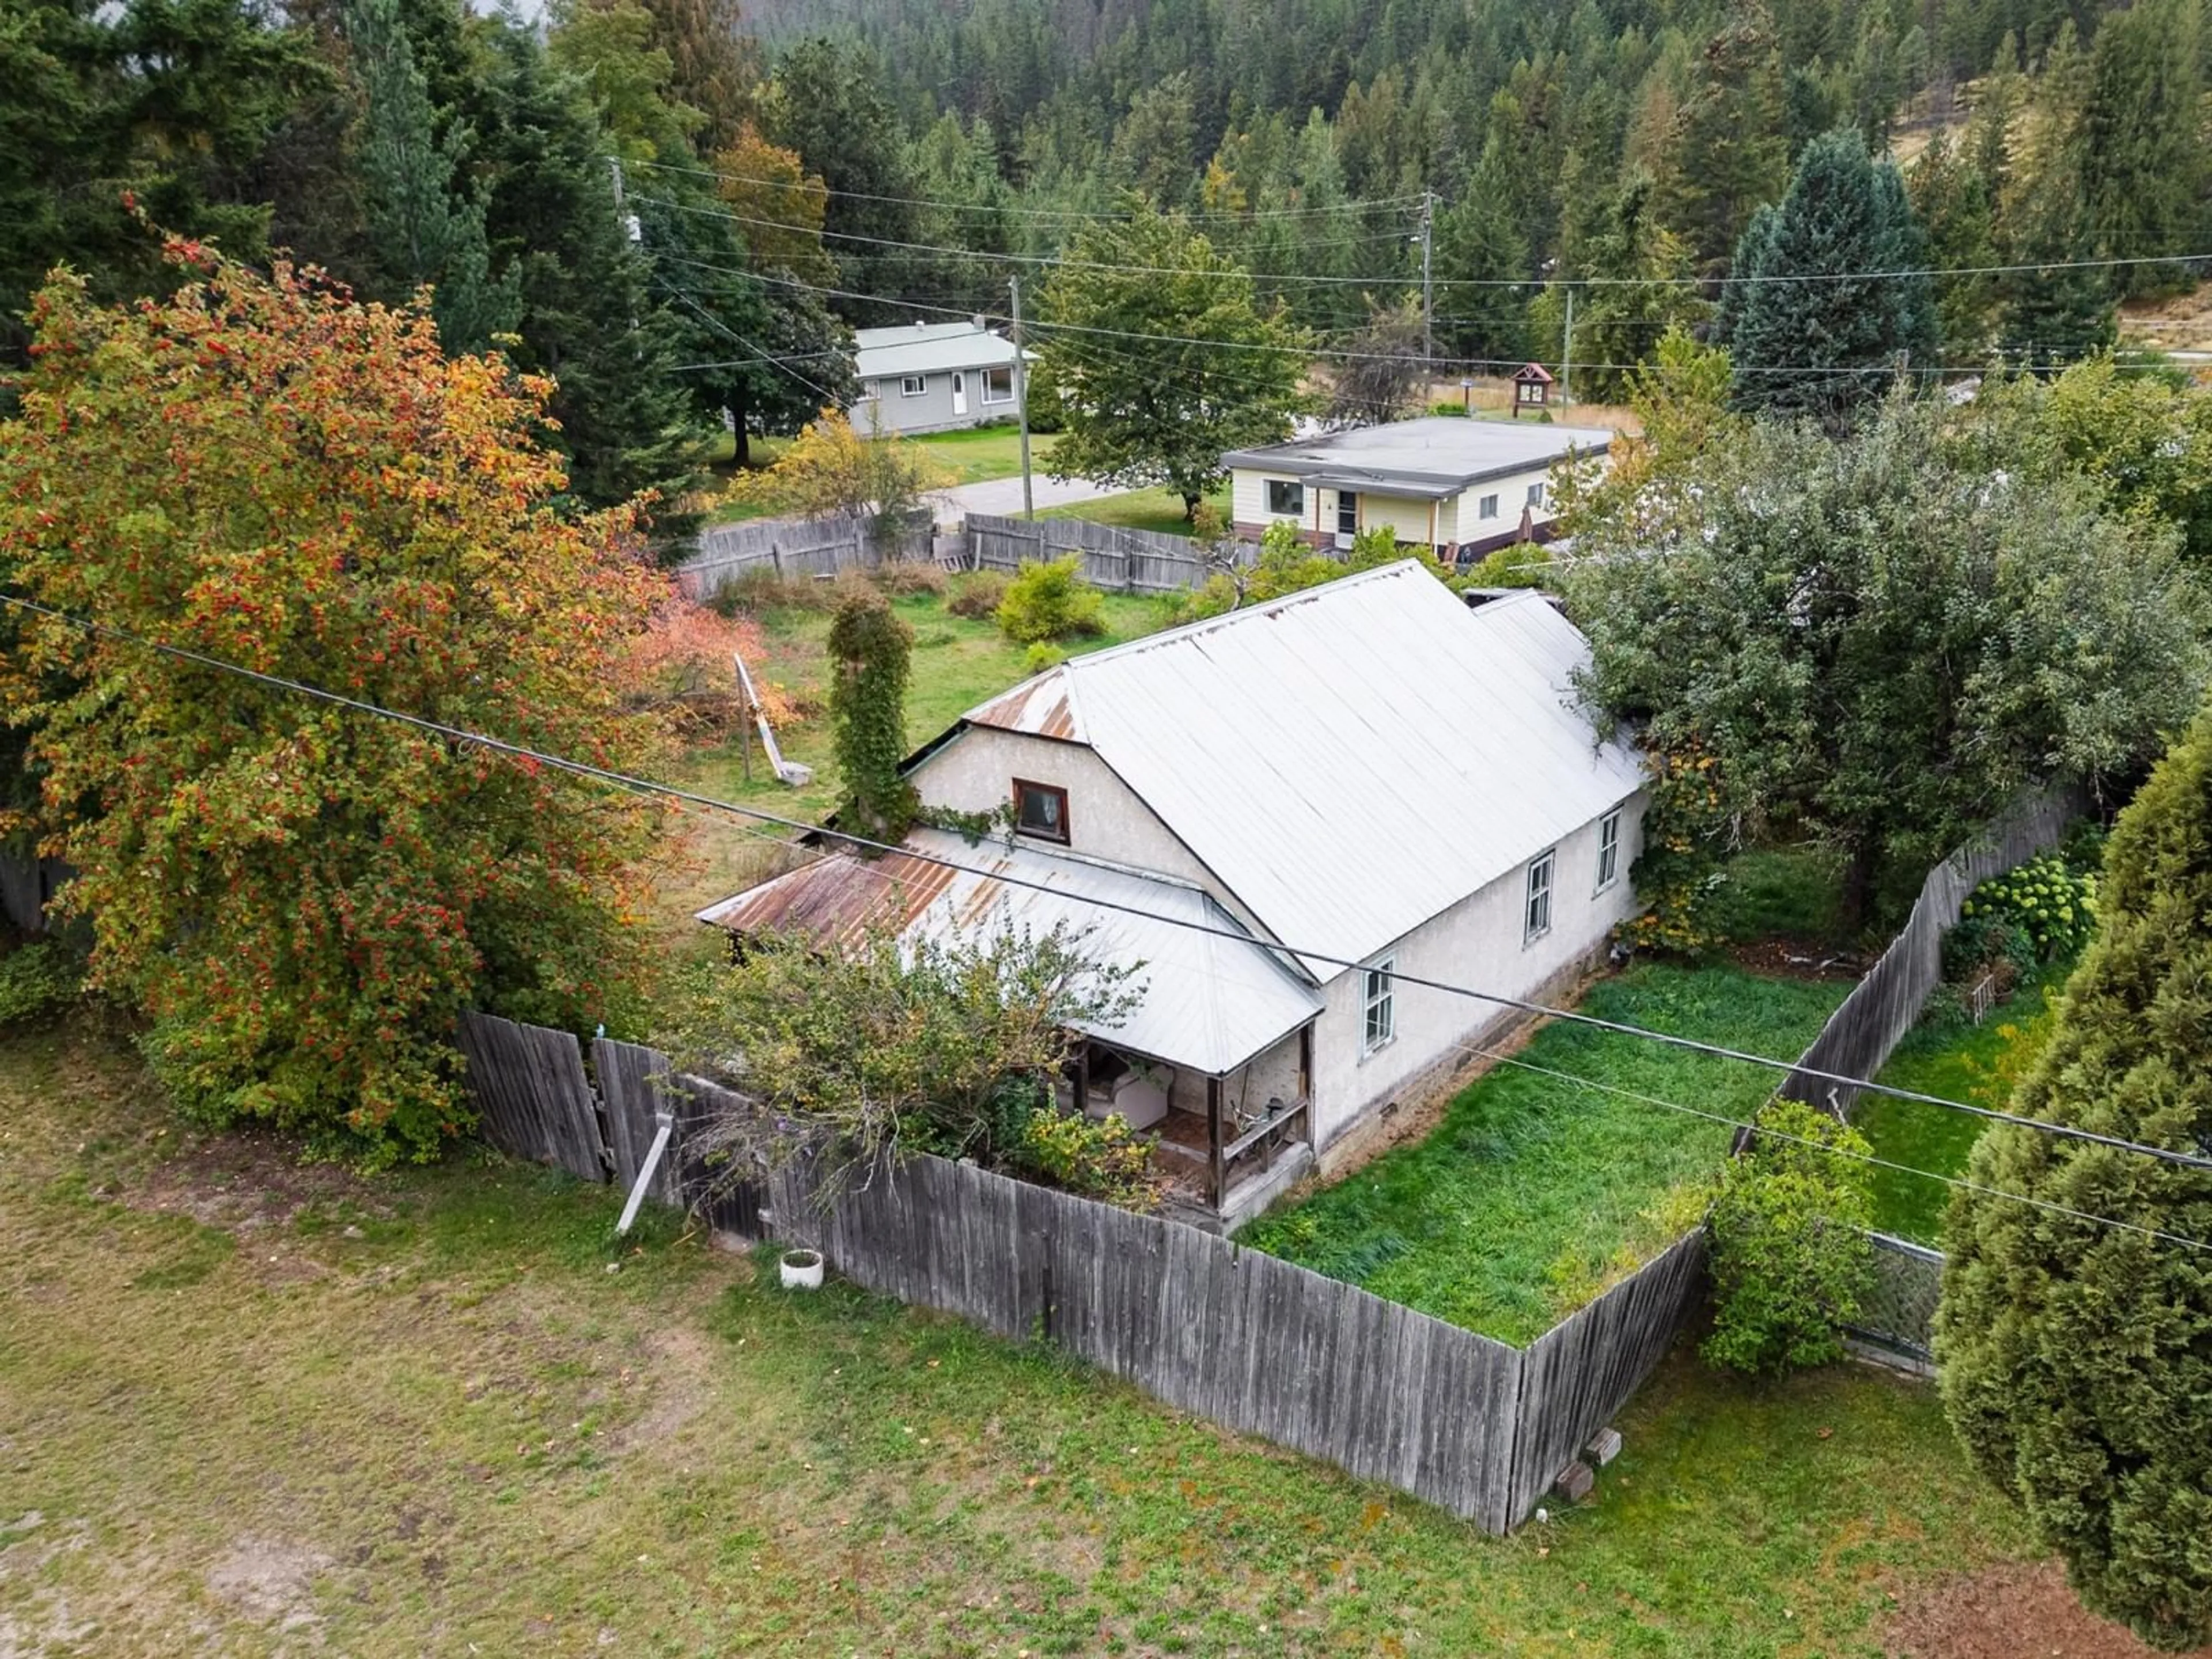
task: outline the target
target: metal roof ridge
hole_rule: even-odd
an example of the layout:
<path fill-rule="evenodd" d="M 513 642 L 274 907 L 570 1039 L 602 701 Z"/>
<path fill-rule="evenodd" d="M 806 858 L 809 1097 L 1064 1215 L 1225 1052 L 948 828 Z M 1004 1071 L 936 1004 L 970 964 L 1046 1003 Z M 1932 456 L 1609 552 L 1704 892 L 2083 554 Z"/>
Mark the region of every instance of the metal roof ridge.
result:
<path fill-rule="evenodd" d="M 995 837 L 986 838 L 1002 854 L 1018 854 L 1035 858 L 1091 867 L 1110 873 L 1139 878 L 1156 884 L 1211 897 L 1200 884 L 1176 875 L 1076 851 L 1069 848 L 1047 847 L 1018 841 L 1011 848 Z M 914 834 L 933 834 L 965 841 L 958 831 L 921 826 Z M 906 849 L 927 853 L 932 859 L 938 855 L 926 848 Z"/>

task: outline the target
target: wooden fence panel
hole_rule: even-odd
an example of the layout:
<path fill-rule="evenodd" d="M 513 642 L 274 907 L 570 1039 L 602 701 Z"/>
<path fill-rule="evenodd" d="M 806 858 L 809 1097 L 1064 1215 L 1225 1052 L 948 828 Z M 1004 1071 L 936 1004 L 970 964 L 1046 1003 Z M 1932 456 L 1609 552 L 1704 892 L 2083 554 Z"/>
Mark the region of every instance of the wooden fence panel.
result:
<path fill-rule="evenodd" d="M 1666 1252 L 1535 1340 L 1525 1352 L 1516 1420 L 1517 1433 L 1511 1460 L 1508 1512 L 1516 1520 L 1526 1514 L 1594 1433 L 1619 1413 L 1669 1346 L 1685 1316 L 1702 1293 L 1705 1241 L 1702 1231 L 1685 1237 Z"/>
<path fill-rule="evenodd" d="M 1959 921 L 1962 903 L 1978 884 L 2057 846 L 2085 805 L 2077 793 L 2059 792 L 2029 797 L 1995 820 L 1987 830 L 1929 871 L 1904 927 L 1800 1057 L 1799 1066 L 1843 1076 L 1873 1077 L 1917 1020 L 1929 996 L 1942 981 L 1942 937 Z M 1830 1107 L 1847 1116 L 1861 1091 L 1794 1071 L 1780 1091 L 1790 1099 Z"/>
<path fill-rule="evenodd" d="M 1015 570 L 1028 563 L 1054 560 L 1073 553 L 1081 555 L 1083 578 L 1100 587 L 1123 592 L 1179 592 L 1203 584 L 1211 569 L 1194 544 L 1181 537 L 1127 530 L 1081 520 L 1041 520 L 1034 522 L 970 513 L 965 520 L 973 568 Z"/>
<path fill-rule="evenodd" d="M 486 1137 L 502 1151 L 529 1160 L 555 1164 L 583 1179 L 604 1182 L 608 1177 L 595 1095 L 585 1072 L 580 1046 L 573 1034 L 469 1012 L 458 1022 L 458 1044 L 465 1060 L 465 1078 L 481 1114 Z"/>
<path fill-rule="evenodd" d="M 600 1037 L 592 1044 L 592 1064 L 600 1088 L 615 1183 L 626 1192 L 634 1185 L 657 1132 L 657 1113 L 667 1109 L 673 1118 L 682 1111 L 683 1096 L 666 1086 L 671 1061 L 659 1050 Z M 665 1154 L 647 1194 L 659 1202 L 680 1206 L 684 1199 L 678 1147 L 672 1143 Z"/>
<path fill-rule="evenodd" d="M 850 516 L 834 516 L 819 520 L 775 520 L 709 526 L 701 532 L 696 551 L 676 569 L 679 582 L 692 598 L 704 600 L 753 569 L 769 570 L 783 578 L 827 577 L 850 568 L 870 568 L 889 560 L 930 560 L 938 557 L 933 529 L 927 524 L 879 535 L 872 519 Z"/>

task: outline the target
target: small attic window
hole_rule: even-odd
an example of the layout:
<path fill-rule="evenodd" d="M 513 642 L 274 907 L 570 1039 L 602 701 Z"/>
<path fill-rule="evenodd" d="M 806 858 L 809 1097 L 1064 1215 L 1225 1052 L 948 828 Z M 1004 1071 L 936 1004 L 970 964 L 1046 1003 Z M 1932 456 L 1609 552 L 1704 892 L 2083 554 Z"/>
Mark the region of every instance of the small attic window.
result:
<path fill-rule="evenodd" d="M 1015 779 L 1012 784 L 1017 829 L 1021 834 L 1064 843 L 1070 841 L 1067 792 L 1063 788 Z"/>

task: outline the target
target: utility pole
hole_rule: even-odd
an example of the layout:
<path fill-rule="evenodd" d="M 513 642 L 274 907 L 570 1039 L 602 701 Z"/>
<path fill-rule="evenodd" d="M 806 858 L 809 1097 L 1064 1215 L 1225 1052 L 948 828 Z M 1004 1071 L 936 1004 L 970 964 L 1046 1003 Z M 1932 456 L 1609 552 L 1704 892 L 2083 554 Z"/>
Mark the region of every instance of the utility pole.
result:
<path fill-rule="evenodd" d="M 1565 318 L 1563 335 L 1561 389 L 1562 406 L 1571 404 L 1571 370 L 1574 289 L 1570 283 L 1565 285 Z"/>
<path fill-rule="evenodd" d="M 1422 297 L 1425 372 L 1432 378 L 1434 358 L 1433 335 L 1432 258 L 1434 192 L 1424 190 L 1420 229 Z M 1428 400 L 1425 391 L 1424 402 Z"/>
<path fill-rule="evenodd" d="M 1013 379 L 1019 428 L 1024 520 L 1035 520 L 1020 283 L 1018 276 L 1009 277 L 1012 307 L 1012 340 L 1014 347 Z"/>

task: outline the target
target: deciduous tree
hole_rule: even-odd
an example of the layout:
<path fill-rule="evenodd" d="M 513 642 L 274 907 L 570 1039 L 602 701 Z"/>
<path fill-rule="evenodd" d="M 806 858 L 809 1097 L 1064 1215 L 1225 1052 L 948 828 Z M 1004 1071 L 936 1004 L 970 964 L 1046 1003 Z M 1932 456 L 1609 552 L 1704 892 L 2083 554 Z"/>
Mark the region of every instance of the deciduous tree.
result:
<path fill-rule="evenodd" d="M 1758 422 L 1607 512 L 1578 514 L 1565 590 L 1595 653 L 1583 690 L 1596 709 L 1636 726 L 1656 754 L 1709 757 L 1714 823 L 1750 828 L 1783 823 L 1824 840 L 1849 857 L 1850 908 L 1865 916 L 1886 873 L 1911 881 L 2027 786 L 2050 778 L 2110 785 L 2148 763 L 2164 733 L 2187 718 L 2204 683 L 2203 601 L 2180 562 L 2177 535 L 2108 512 L 2096 492 L 2075 478 L 2033 479 L 1961 462 L 1936 408 L 1893 398 L 1859 438 L 1838 444 L 1812 428 Z"/>
<path fill-rule="evenodd" d="M 1978 1143 L 1950 1212 L 1936 1342 L 1945 1408 L 1976 1464 L 2024 1509 L 2040 1541 L 2060 1554 L 2084 1603 L 2165 1649 L 2197 1648 L 2212 1633 L 2212 1266 L 2188 1240 L 2212 1239 L 2212 1173 L 2024 1127 L 1994 1125 Z M 2203 1157 L 2212 1151 L 2212 1073 L 2203 1061 L 2212 969 L 2212 713 L 2200 716 L 2119 819 L 2107 845 L 2095 940 L 2069 982 L 2048 1044 L 2008 1103 L 2021 1116 Z"/>
<path fill-rule="evenodd" d="M 350 303 L 281 268 L 268 280 L 183 246 L 173 253 L 191 279 L 164 304 L 105 311 L 72 276 L 49 284 L 33 310 L 37 356 L 19 417 L 0 432 L 0 555 L 20 591 L 86 622 L 550 751 L 633 770 L 650 763 L 654 728 L 621 714 L 616 655 L 664 586 L 641 560 L 629 514 L 568 519 L 547 504 L 563 485 L 557 462 L 537 443 L 550 389 L 492 359 L 447 356 L 428 313 Z M 33 617 L 5 666 L 9 706 L 44 771 L 46 844 L 79 870 L 63 902 L 92 925 L 94 979 L 149 1015 L 148 1053 L 176 1099 L 216 1121 L 258 1117 L 297 1130 L 318 1148 L 371 1163 L 432 1156 L 471 1119 L 448 1036 L 466 1007 L 584 1027 L 605 1017 L 625 971 L 638 866 L 655 827 L 648 808 L 543 767 L 157 653 L 128 638 Z"/>
<path fill-rule="evenodd" d="M 927 495 L 951 483 L 951 474 L 933 463 L 925 451 L 912 442 L 887 435 L 863 435 L 841 410 L 825 407 L 770 467 L 740 478 L 732 489 L 733 497 L 778 512 L 813 518 L 845 514 L 869 518 L 886 532 L 909 522 L 923 512 Z"/>
<path fill-rule="evenodd" d="M 1129 488 L 1164 485 L 1182 497 L 1188 515 L 1224 475 L 1219 457 L 1229 450 L 1286 438 L 1292 414 L 1305 404 L 1298 384 L 1310 337 L 1278 311 L 1260 310 L 1249 276 L 1181 218 L 1146 213 L 1123 223 L 1090 225 L 1079 232 L 1041 295 L 1040 397 L 1057 401 L 1066 427 L 1052 458 L 1055 475 Z"/>
<path fill-rule="evenodd" d="M 832 619 L 826 646 L 832 674 L 830 697 L 833 744 L 843 789 L 839 817 L 856 833 L 877 842 L 897 843 L 913 823 L 918 797 L 900 768 L 906 753 L 904 702 L 910 666 L 913 632 L 891 609 L 886 598 L 871 586 L 857 585 L 847 591 Z"/>

